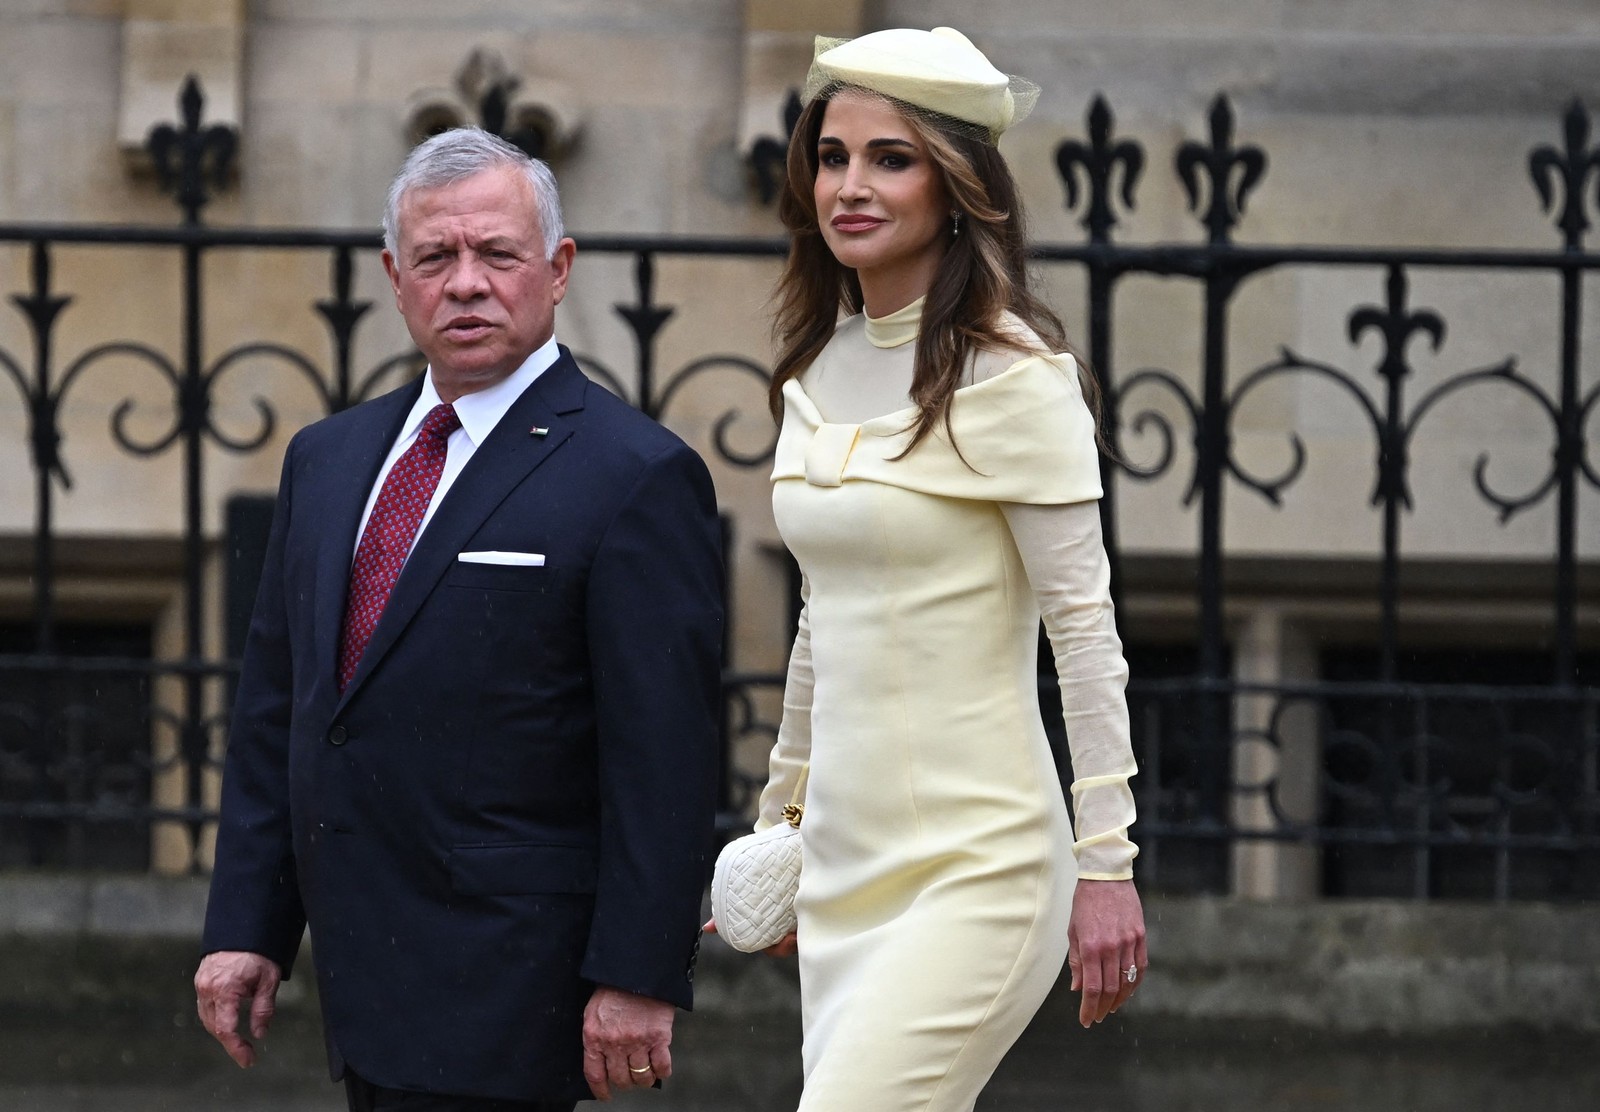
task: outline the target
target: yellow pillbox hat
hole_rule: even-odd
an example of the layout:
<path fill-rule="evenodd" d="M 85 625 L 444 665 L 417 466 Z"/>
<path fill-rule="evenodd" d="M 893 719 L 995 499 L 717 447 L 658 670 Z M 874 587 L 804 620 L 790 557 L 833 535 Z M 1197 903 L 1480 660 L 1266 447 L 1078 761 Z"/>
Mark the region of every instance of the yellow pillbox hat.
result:
<path fill-rule="evenodd" d="M 944 26 L 928 31 L 912 29 L 888 29 L 845 40 L 818 37 L 803 99 L 807 102 L 831 85 L 842 84 L 863 88 L 928 111 L 978 126 L 993 140 L 1029 113 L 1040 91 L 1032 83 L 1000 72 L 961 32 Z"/>

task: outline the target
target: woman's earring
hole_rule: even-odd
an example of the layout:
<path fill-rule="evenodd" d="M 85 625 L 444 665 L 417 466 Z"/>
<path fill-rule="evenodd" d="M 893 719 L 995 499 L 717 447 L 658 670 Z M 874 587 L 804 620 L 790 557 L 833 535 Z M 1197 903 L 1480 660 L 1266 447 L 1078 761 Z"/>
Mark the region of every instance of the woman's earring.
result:
<path fill-rule="evenodd" d="M 960 210 L 952 210 L 951 214 L 952 224 L 952 237 L 959 237 L 961 229 L 961 222 L 962 214 Z"/>

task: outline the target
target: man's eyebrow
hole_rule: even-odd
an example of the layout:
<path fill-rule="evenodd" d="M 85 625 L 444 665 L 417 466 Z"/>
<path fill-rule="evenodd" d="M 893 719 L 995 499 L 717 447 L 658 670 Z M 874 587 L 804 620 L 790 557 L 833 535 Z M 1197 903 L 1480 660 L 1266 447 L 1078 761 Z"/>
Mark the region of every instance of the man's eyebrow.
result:
<path fill-rule="evenodd" d="M 442 237 L 432 239 L 417 241 L 411 245 L 411 255 L 416 255 L 443 250 L 456 250 L 451 242 Z M 516 250 L 518 243 L 516 237 L 509 235 L 493 235 L 477 241 L 475 245 L 477 249 L 507 249 Z"/>

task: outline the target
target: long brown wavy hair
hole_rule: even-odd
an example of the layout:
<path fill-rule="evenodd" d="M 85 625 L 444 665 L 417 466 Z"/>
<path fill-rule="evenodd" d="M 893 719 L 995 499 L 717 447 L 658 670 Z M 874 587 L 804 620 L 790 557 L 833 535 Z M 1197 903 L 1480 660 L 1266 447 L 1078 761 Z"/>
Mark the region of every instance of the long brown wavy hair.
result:
<path fill-rule="evenodd" d="M 998 149 L 972 134 L 972 128 L 868 91 L 841 85 L 816 96 L 801 112 L 789 144 L 786 180 L 778 212 L 790 235 L 790 250 L 775 292 L 774 334 L 778 353 L 768 399 L 775 420 L 782 417 L 782 386 L 809 366 L 833 336 L 840 312 L 855 314 L 864 308 L 857 272 L 840 264 L 822 238 L 813 189 L 818 170 L 818 140 L 827 103 L 842 90 L 883 100 L 896 109 L 923 144 L 940 173 L 953 206 L 962 213 L 961 232 L 951 238 L 927 293 L 915 350 L 911 398 L 918 411 L 907 453 L 941 423 L 949 436 L 951 402 L 966 368 L 979 350 L 1016 348 L 1017 338 L 1000 330 L 1006 310 L 1019 317 L 1051 352 L 1071 352 L 1060 319 L 1031 291 L 1021 202 L 1016 183 Z M 1079 374 L 1085 397 L 1099 425 L 1099 395 L 1091 375 Z"/>

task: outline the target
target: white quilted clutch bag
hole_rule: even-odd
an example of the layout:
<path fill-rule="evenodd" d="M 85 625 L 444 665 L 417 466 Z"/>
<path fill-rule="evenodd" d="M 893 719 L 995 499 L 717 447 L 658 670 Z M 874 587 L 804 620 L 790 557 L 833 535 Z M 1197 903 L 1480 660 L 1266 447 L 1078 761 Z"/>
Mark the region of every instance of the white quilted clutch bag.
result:
<path fill-rule="evenodd" d="M 792 802 L 782 810 L 784 821 L 764 830 L 730 841 L 717 857 L 711 888 L 712 911 L 718 934 L 734 948 L 744 952 L 756 952 L 773 945 L 797 928 L 794 902 L 803 862 L 799 826 L 804 809 L 800 802 Z M 796 801 L 801 795 L 807 770 L 803 770 L 795 791 Z"/>

